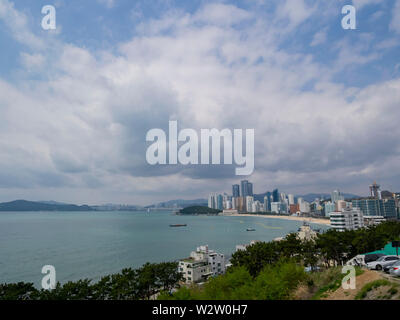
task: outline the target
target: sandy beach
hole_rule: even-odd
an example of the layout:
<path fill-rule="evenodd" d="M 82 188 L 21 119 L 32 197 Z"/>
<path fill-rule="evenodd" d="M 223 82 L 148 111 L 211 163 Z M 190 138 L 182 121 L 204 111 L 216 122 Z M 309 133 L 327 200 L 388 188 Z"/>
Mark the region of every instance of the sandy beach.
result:
<path fill-rule="evenodd" d="M 247 214 L 232 214 L 227 216 L 248 217 L 256 217 L 267 218 L 282 219 L 286 220 L 299 221 L 324 225 L 330 225 L 330 221 L 331 220 L 306 217 L 288 216 L 268 215 Z"/>

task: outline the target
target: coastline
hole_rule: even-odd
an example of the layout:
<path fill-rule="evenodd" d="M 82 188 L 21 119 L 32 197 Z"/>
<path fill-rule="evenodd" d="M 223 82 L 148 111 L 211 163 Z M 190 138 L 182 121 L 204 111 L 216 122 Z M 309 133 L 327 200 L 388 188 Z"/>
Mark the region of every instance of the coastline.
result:
<path fill-rule="evenodd" d="M 322 219 L 307 217 L 287 216 L 269 215 L 248 214 L 228 214 L 224 216 L 248 217 L 257 217 L 268 218 L 279 219 L 296 221 L 307 222 L 317 224 L 330 226 L 330 220 Z"/>

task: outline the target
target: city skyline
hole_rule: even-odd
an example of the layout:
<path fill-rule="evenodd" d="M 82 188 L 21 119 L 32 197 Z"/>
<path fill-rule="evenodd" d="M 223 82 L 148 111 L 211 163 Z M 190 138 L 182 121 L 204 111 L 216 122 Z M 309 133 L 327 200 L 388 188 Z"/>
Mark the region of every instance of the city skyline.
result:
<path fill-rule="evenodd" d="M 177 121 L 179 129 L 190 128 L 198 132 L 202 129 L 254 129 L 254 174 L 246 178 L 256 186 L 253 191 L 267 189 L 271 186 L 297 195 L 316 191 L 328 193 L 339 186 L 348 193 L 366 195 L 365 186 L 376 180 L 389 190 L 400 191 L 400 144 L 399 140 L 400 64 L 398 53 L 400 45 L 400 0 L 351 1 L 357 12 L 357 30 L 344 30 L 341 23 L 344 1 L 301 0 L 247 1 L 167 1 L 93 0 L 89 2 L 54 0 L 57 20 L 56 30 L 42 29 L 42 3 L 25 0 L 0 0 L 0 42 L 2 46 L 0 65 L 1 126 L 0 131 L 0 202 L 17 199 L 46 200 L 84 204 L 120 203 L 142 205 L 173 199 L 206 198 L 208 190 L 221 190 L 236 183 L 235 165 L 181 165 L 151 166 L 146 161 L 146 132 L 156 128 L 168 131 L 168 121 Z"/>

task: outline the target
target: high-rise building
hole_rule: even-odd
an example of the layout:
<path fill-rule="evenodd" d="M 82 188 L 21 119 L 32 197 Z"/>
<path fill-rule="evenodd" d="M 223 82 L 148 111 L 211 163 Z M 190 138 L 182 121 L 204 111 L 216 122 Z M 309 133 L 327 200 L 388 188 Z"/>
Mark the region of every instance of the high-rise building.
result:
<path fill-rule="evenodd" d="M 271 205 L 271 212 L 273 213 L 277 213 L 277 214 L 281 213 L 281 203 L 279 202 L 272 202 Z"/>
<path fill-rule="evenodd" d="M 381 200 L 382 199 L 381 194 L 380 185 L 377 184 L 376 181 L 371 185 L 369 186 L 370 190 L 370 194 L 372 198 Z"/>
<path fill-rule="evenodd" d="M 241 191 L 240 189 L 241 195 L 240 193 L 241 197 L 242 197 L 246 198 L 249 194 L 248 189 L 248 180 L 242 180 L 241 183 Z"/>
<path fill-rule="evenodd" d="M 232 196 L 235 198 L 240 197 L 240 186 L 237 184 L 236 184 L 232 186 Z"/>
<path fill-rule="evenodd" d="M 329 217 L 329 216 L 331 212 L 335 212 L 336 211 L 335 204 L 331 202 L 326 202 L 325 204 L 324 213 L 325 211 L 325 216 L 328 217 Z"/>
<path fill-rule="evenodd" d="M 336 205 L 336 210 L 337 212 L 341 212 L 343 209 L 347 209 L 348 208 L 350 203 L 345 202 L 347 201 L 342 200 L 338 200 L 337 202 L 336 200 L 335 207 Z"/>
<path fill-rule="evenodd" d="M 295 204 L 294 199 L 294 195 L 293 194 L 289 194 L 288 197 L 289 205 L 294 205 Z"/>
<path fill-rule="evenodd" d="M 236 202 L 235 209 L 239 211 L 240 212 L 245 212 L 246 210 L 246 199 L 243 197 L 237 197 L 239 198 L 235 198 Z"/>
<path fill-rule="evenodd" d="M 250 212 L 256 213 L 261 212 L 261 205 L 259 201 L 254 201 L 252 204 L 252 211 Z"/>
<path fill-rule="evenodd" d="M 280 197 L 278 189 L 274 189 L 276 190 L 273 190 L 272 194 L 273 200 L 272 202 L 278 202 L 280 201 L 279 197 Z"/>
<path fill-rule="evenodd" d="M 247 196 L 246 199 L 246 206 L 247 212 L 252 212 L 253 205 L 254 199 L 252 196 Z"/>
<path fill-rule="evenodd" d="M 264 199 L 264 210 L 265 212 L 269 212 L 270 210 L 269 201 L 268 196 L 265 196 Z"/>
<path fill-rule="evenodd" d="M 299 204 L 291 204 L 289 208 L 290 215 L 291 214 L 295 214 L 300 211 L 300 209 Z"/>
<path fill-rule="evenodd" d="M 382 200 L 378 199 L 360 199 L 356 200 L 352 200 L 352 204 L 353 208 L 358 208 L 362 211 L 365 216 L 382 216 L 386 219 L 396 219 L 397 215 L 395 200 L 393 199 L 386 199 Z"/>
<path fill-rule="evenodd" d="M 216 209 L 222 210 L 224 209 L 223 204 L 223 195 L 219 194 L 217 196 L 217 207 Z"/>
<path fill-rule="evenodd" d="M 208 198 L 208 207 L 214 209 L 216 209 L 217 205 L 216 196 L 215 194 L 210 194 Z"/>
<path fill-rule="evenodd" d="M 247 185 L 248 194 L 249 196 L 253 196 L 253 184 L 249 182 Z"/>
<path fill-rule="evenodd" d="M 336 203 L 337 201 L 344 200 L 344 196 L 342 196 L 339 190 L 334 190 L 331 194 L 331 201 L 332 203 Z"/>
<path fill-rule="evenodd" d="M 306 201 L 305 202 L 302 198 L 302 200 L 299 204 L 300 211 L 303 213 L 310 213 L 310 203 Z"/>
<path fill-rule="evenodd" d="M 339 231 L 352 230 L 356 230 L 361 228 L 364 226 L 363 215 L 362 211 L 356 207 L 351 209 L 345 209 L 340 212 L 330 212 L 330 219 L 331 227 Z"/>

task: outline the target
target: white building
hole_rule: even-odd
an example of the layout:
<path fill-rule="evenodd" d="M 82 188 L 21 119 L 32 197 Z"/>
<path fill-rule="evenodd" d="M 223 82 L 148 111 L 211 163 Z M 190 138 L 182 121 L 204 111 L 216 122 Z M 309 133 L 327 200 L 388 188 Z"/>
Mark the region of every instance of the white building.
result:
<path fill-rule="evenodd" d="M 313 230 L 311 229 L 310 225 L 304 223 L 300 228 L 300 229 L 297 234 L 297 238 L 302 241 L 308 241 L 314 239 L 317 235 L 317 233 Z"/>
<path fill-rule="evenodd" d="M 242 244 L 236 245 L 236 251 L 240 251 L 241 250 L 243 251 L 247 250 L 247 246 L 248 247 L 255 244 L 256 243 L 261 242 L 257 240 L 253 240 L 249 243 L 251 244 Z"/>
<path fill-rule="evenodd" d="M 326 202 L 325 205 L 325 216 L 328 217 L 329 217 L 329 216 L 331 212 L 335 212 L 336 211 L 335 204 L 331 202 Z"/>
<path fill-rule="evenodd" d="M 267 196 L 265 196 L 264 199 L 264 204 L 263 206 L 264 210 L 262 211 L 266 212 L 268 211 L 269 201 Z"/>
<path fill-rule="evenodd" d="M 254 201 L 252 204 L 252 211 L 250 212 L 255 213 L 261 212 L 261 203 L 258 201 Z"/>
<path fill-rule="evenodd" d="M 370 226 L 377 225 L 381 223 L 386 221 L 386 219 L 382 216 L 363 216 L 364 224 L 364 226 Z"/>
<path fill-rule="evenodd" d="M 252 212 L 253 205 L 254 199 L 252 196 L 247 196 L 246 199 L 246 211 L 248 212 Z"/>
<path fill-rule="evenodd" d="M 208 207 L 211 208 L 215 209 L 217 205 L 217 203 L 216 194 L 210 194 L 208 198 Z"/>
<path fill-rule="evenodd" d="M 356 208 L 351 209 L 344 209 L 340 212 L 334 212 L 330 213 L 330 221 L 331 227 L 339 231 L 340 231 L 361 229 L 364 225 L 363 215 L 360 209 Z"/>
<path fill-rule="evenodd" d="M 192 251 L 189 258 L 179 261 L 179 270 L 183 275 L 184 281 L 189 284 L 190 283 L 196 283 L 206 281 L 210 276 L 214 276 L 219 275 L 225 273 L 226 268 L 225 263 L 225 259 L 224 255 L 208 249 L 208 246 L 199 246 L 196 251 Z"/>
<path fill-rule="evenodd" d="M 294 195 L 293 194 L 289 194 L 288 197 L 289 205 L 294 205 L 295 203 L 294 199 Z"/>
<path fill-rule="evenodd" d="M 281 211 L 281 203 L 279 202 L 272 202 L 271 205 L 271 212 L 273 213 L 277 213 L 278 215 Z"/>
<path fill-rule="evenodd" d="M 299 204 L 299 206 L 300 212 L 305 213 L 309 213 L 310 211 L 310 203 L 306 201 L 302 200 Z"/>

